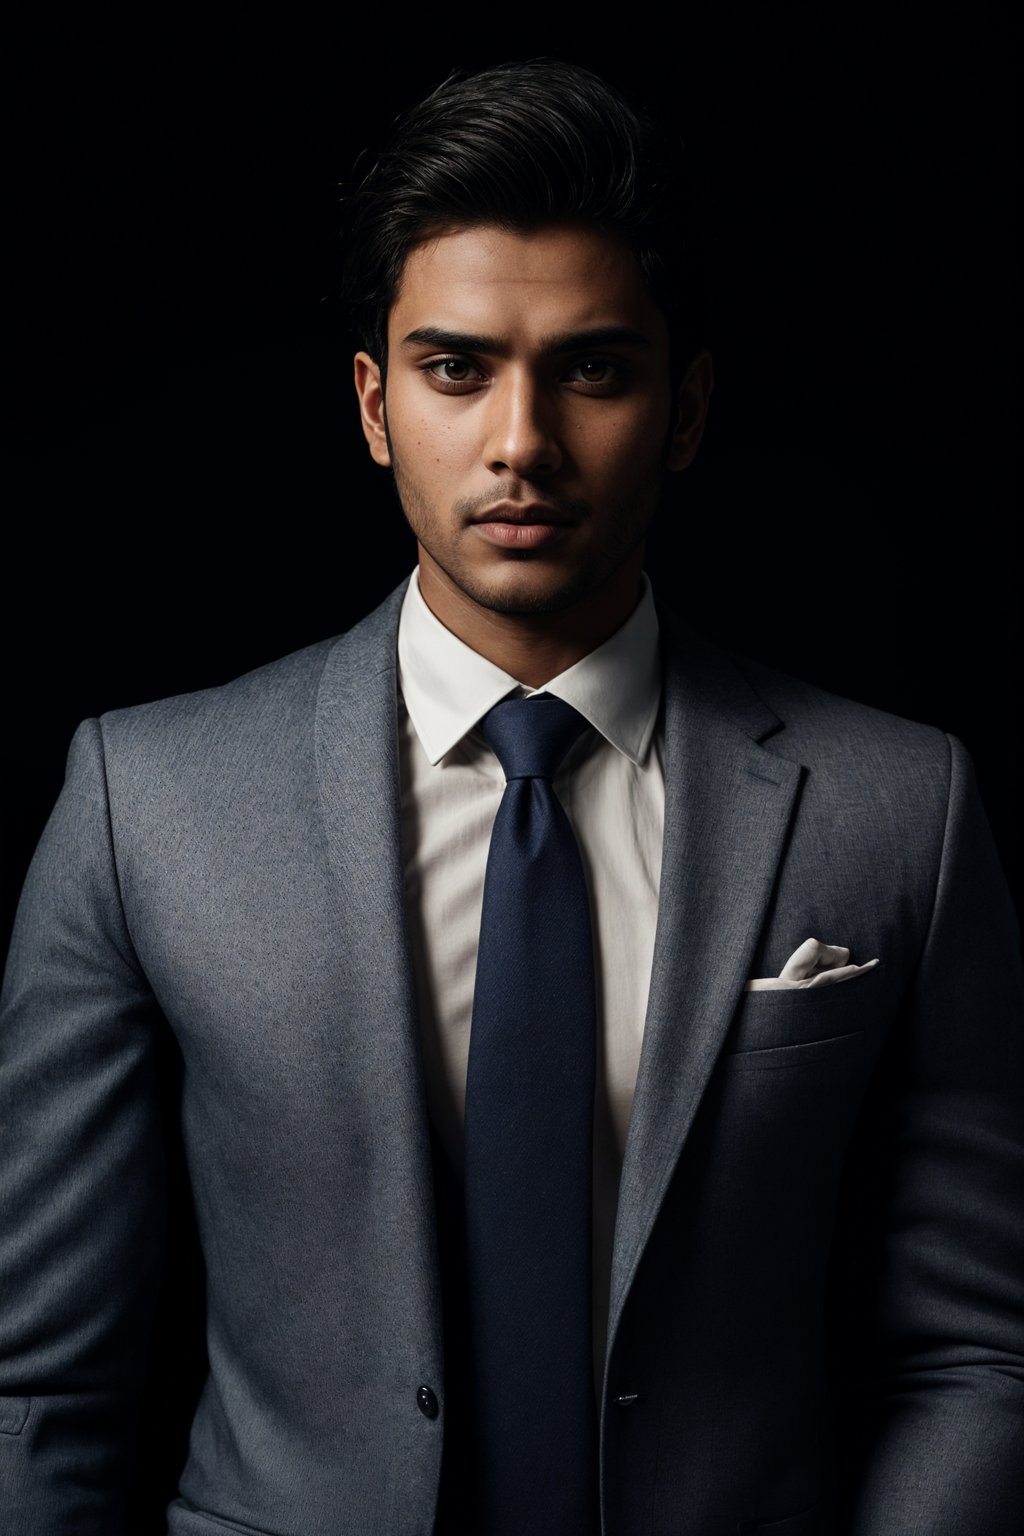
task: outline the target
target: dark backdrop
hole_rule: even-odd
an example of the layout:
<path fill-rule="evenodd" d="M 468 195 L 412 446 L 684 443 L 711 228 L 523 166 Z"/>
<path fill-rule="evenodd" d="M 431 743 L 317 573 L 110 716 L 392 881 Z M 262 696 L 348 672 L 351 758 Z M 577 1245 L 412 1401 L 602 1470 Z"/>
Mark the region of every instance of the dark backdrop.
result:
<path fill-rule="evenodd" d="M 4 940 L 28 859 L 61 783 L 67 744 L 79 720 L 111 708 L 214 684 L 353 624 L 409 571 L 415 553 L 385 474 L 370 464 L 357 426 L 348 343 L 335 300 L 339 198 L 360 152 L 451 67 L 549 51 L 592 66 L 678 122 L 694 154 L 718 383 L 698 463 L 674 481 L 647 560 L 653 578 L 708 635 L 839 692 L 955 732 L 972 752 L 1006 869 L 1019 891 L 1019 666 L 1008 528 L 1012 505 L 1009 318 L 1012 311 L 1010 38 L 993 21 L 940 20 L 934 10 L 872 24 L 854 7 L 802 22 L 676 9 L 673 33 L 653 35 L 636 8 L 608 23 L 510 24 L 507 35 L 444 12 L 432 35 L 410 36 L 383 10 L 359 43 L 338 23 L 286 20 L 35 20 L 21 28 L 7 299 L 15 330 L 14 514 L 7 542 Z M 157 1510 L 184 1452 L 182 1420 L 201 1367 L 201 1272 L 193 1254 L 170 1273 L 158 1335 L 140 1481 Z M 179 1176 L 174 1222 L 185 1239 L 191 1216 Z"/>

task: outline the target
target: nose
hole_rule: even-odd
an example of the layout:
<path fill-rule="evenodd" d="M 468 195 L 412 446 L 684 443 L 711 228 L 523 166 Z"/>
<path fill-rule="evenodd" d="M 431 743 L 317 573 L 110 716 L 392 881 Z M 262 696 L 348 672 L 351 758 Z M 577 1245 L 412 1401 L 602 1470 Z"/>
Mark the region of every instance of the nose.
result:
<path fill-rule="evenodd" d="M 496 473 L 509 472 L 524 479 L 538 479 L 554 474 L 562 464 L 562 452 L 559 440 L 556 407 L 536 381 L 523 372 L 505 377 L 489 391 L 485 457 L 488 467 Z"/>

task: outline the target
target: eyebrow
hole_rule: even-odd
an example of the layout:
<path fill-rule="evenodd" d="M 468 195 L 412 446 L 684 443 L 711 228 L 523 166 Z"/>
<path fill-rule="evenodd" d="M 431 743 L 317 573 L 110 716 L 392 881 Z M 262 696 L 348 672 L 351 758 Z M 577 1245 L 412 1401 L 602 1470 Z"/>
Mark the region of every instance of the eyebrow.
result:
<path fill-rule="evenodd" d="M 649 348 L 653 345 L 651 337 L 631 327 L 620 325 L 607 325 L 576 332 L 553 335 L 540 341 L 541 355 L 558 356 L 611 346 L 639 349 Z M 511 350 L 509 344 L 498 338 L 428 326 L 415 329 L 403 338 L 402 347 L 430 346 L 452 351 L 507 358 Z"/>

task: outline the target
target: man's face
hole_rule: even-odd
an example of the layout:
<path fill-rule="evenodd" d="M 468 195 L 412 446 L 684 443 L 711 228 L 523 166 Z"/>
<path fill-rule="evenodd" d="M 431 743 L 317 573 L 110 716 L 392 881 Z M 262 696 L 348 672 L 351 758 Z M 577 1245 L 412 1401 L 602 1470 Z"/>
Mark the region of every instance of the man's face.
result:
<path fill-rule="evenodd" d="M 595 230 L 555 226 L 522 235 L 484 224 L 443 234 L 412 249 L 389 317 L 386 399 L 376 364 L 364 353 L 356 358 L 356 376 L 367 439 L 376 462 L 391 465 L 406 518 L 418 540 L 421 569 L 485 608 L 506 613 L 557 612 L 599 592 L 628 562 L 638 568 L 665 469 L 684 467 L 697 448 L 709 381 L 694 410 L 693 380 L 675 400 L 670 389 L 667 328 L 663 315 L 645 293 L 636 259 L 625 246 Z"/>

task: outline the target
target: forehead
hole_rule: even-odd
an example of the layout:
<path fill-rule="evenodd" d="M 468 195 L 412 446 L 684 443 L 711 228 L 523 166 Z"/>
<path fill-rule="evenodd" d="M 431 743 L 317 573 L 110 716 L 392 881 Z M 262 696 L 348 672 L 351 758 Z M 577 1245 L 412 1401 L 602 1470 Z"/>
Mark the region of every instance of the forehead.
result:
<path fill-rule="evenodd" d="M 389 345 L 399 344 L 413 330 L 427 326 L 500 337 L 506 342 L 527 342 L 562 332 L 621 324 L 646 333 L 654 343 L 665 340 L 666 321 L 645 290 L 636 256 L 624 243 L 596 229 L 573 226 L 550 226 L 526 232 L 515 232 L 487 224 L 435 234 L 414 247 L 405 261 L 400 287 L 389 315 Z"/>

